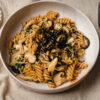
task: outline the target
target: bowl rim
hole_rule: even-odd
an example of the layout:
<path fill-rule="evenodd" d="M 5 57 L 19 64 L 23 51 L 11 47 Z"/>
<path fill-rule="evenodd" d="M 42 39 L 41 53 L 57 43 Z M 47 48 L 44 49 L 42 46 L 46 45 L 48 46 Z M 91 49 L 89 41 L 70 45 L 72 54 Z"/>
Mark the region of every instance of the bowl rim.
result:
<path fill-rule="evenodd" d="M 66 86 L 68 87 L 65 86 L 60 88 L 48 89 L 44 88 L 46 89 L 39 89 L 32 87 L 31 87 L 27 85 L 23 82 L 16 78 L 16 76 L 15 76 L 10 72 L 5 63 L 2 56 L 1 49 L 0 52 L 0 58 L 4 67 L 7 71 L 16 81 L 24 86 L 33 90 L 37 92 L 48 93 L 54 93 L 61 92 L 65 90 L 69 89 L 81 82 L 88 74 L 92 69 L 94 66 L 97 60 L 99 53 L 99 36 L 93 24 L 90 20 L 83 12 L 76 8 L 64 3 L 65 2 L 55 1 L 49 1 L 46 0 L 42 1 L 37 1 L 30 3 L 27 4 L 21 7 L 12 13 L 7 19 L 1 29 L 0 38 L 1 41 L 1 36 L 4 28 L 8 21 L 9 21 L 11 17 L 24 8 L 31 5 L 41 3 L 46 3 L 44 2 L 49 3 L 56 3 L 67 6 L 73 9 L 79 13 L 87 19 L 90 24 L 91 24 L 94 29 L 94 30 L 97 34 L 95 35 L 97 35 L 98 47 L 96 58 L 94 61 L 93 66 L 86 72 L 88 73 L 86 73 L 79 79 L 71 84 L 71 86 Z"/>

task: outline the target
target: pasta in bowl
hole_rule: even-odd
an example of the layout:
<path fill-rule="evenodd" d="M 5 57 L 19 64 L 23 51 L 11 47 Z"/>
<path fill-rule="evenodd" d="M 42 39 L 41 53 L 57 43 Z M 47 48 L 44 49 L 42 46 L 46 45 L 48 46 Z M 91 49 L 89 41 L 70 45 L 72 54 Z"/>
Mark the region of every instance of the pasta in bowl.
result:
<path fill-rule="evenodd" d="M 59 86 L 68 81 L 71 81 L 76 79 L 81 70 L 86 68 L 89 66 L 88 65 L 83 58 L 83 56 L 85 53 L 85 49 L 87 49 L 90 43 L 89 39 L 85 36 L 83 34 L 80 30 L 78 30 L 74 22 L 70 19 L 66 17 L 58 18 L 59 14 L 58 12 L 52 11 L 48 11 L 45 15 L 41 16 L 42 15 L 38 15 L 30 19 L 24 23 L 20 33 L 16 34 L 10 41 L 8 47 L 9 48 L 10 60 L 9 65 L 13 72 L 16 73 L 16 76 L 24 80 L 29 81 L 44 83 L 47 83 L 49 88 L 55 88 Z"/>

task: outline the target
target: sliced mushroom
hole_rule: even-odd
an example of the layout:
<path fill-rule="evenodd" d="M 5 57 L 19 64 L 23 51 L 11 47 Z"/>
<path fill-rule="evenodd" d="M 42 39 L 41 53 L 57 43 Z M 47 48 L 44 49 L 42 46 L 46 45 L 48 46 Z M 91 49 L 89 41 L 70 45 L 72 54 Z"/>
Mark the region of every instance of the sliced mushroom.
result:
<path fill-rule="evenodd" d="M 57 42 L 59 42 L 62 36 L 63 35 L 59 35 L 57 38 Z"/>
<path fill-rule="evenodd" d="M 54 82 L 56 86 L 60 86 L 62 84 L 66 81 L 66 79 L 64 75 L 64 72 L 61 72 L 57 73 L 54 77 Z"/>
<path fill-rule="evenodd" d="M 16 63 L 15 58 L 18 58 L 22 56 L 20 55 L 19 51 L 18 51 L 16 52 L 13 54 L 12 54 L 10 59 L 11 61 L 10 65 L 14 65 Z"/>
<path fill-rule="evenodd" d="M 54 58 L 56 59 L 53 59 L 50 63 L 48 67 L 48 72 L 52 72 L 53 73 L 57 64 L 58 60 L 58 58 Z"/>
<path fill-rule="evenodd" d="M 51 53 L 55 53 L 56 51 L 56 49 L 52 49 L 51 52 Z"/>
<path fill-rule="evenodd" d="M 60 30 L 62 28 L 62 24 L 58 23 L 56 25 L 55 23 L 54 29 L 56 30 Z"/>
<path fill-rule="evenodd" d="M 47 21 L 46 26 L 46 28 L 50 28 L 52 25 L 52 21 Z"/>
<path fill-rule="evenodd" d="M 60 66 L 55 69 L 58 71 L 64 71 L 65 66 L 64 68 L 64 66 Z"/>
<path fill-rule="evenodd" d="M 18 44 L 14 45 L 14 47 L 16 50 L 20 50 L 21 47 L 22 49 L 22 44 Z"/>
<path fill-rule="evenodd" d="M 60 49 L 56 48 L 58 49 L 53 49 L 52 48 L 51 53 L 59 53 L 60 51 Z"/>
<path fill-rule="evenodd" d="M 21 75 L 22 74 L 20 74 L 16 75 L 16 76 L 24 80 L 29 81 L 33 81 L 34 80 L 33 77 Z"/>
<path fill-rule="evenodd" d="M 36 60 L 36 56 L 28 52 L 26 54 L 25 52 L 25 57 L 30 63 L 34 63 Z"/>
<path fill-rule="evenodd" d="M 69 29 L 65 26 L 63 26 L 63 30 L 67 32 L 68 33 L 69 33 Z"/>
<path fill-rule="evenodd" d="M 28 49 L 24 44 L 23 49 L 24 47 L 24 52 L 27 52 L 28 50 Z"/>
<path fill-rule="evenodd" d="M 84 57 L 79 57 L 79 62 L 83 62 L 86 61 L 82 58 Z"/>
<path fill-rule="evenodd" d="M 89 39 L 88 38 L 84 36 L 84 44 L 83 48 L 85 49 L 89 47 L 90 43 Z"/>
<path fill-rule="evenodd" d="M 72 37 L 68 39 L 68 43 L 72 43 L 74 40 L 74 38 Z"/>
<path fill-rule="evenodd" d="M 24 49 L 22 48 L 20 48 L 20 55 L 23 55 L 24 53 Z"/>
<path fill-rule="evenodd" d="M 22 55 L 25 53 L 24 48 L 25 50 L 24 45 L 23 47 L 21 43 L 19 44 L 14 45 L 14 48 L 17 50 L 19 50 L 19 54 Z"/>

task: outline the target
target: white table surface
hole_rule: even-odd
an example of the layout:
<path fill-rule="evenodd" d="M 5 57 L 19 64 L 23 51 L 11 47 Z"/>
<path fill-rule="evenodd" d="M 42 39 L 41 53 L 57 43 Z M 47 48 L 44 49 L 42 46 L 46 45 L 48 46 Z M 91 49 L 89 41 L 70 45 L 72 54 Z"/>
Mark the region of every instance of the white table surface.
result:
<path fill-rule="evenodd" d="M 15 98 L 10 100 L 54 100 L 52 99 L 57 100 L 100 100 L 100 55 L 93 69 L 89 74 L 85 80 L 83 81 L 78 85 L 71 89 L 61 93 L 53 94 L 45 94 L 37 93 L 33 91 L 29 90 L 32 92 L 32 97 L 31 99 L 27 99 L 30 97 L 28 97 L 29 93 L 26 94 L 28 95 L 22 95 L 20 99 L 14 99 L 20 95 L 21 94 L 17 93 L 13 95 L 13 92 L 10 96 L 8 92 L 7 92 L 6 96 L 13 98 Z M 58 1 L 65 2 L 67 4 L 68 4 L 79 9 L 87 15 L 90 20 L 91 20 L 95 27 L 100 37 L 100 31 L 98 27 L 98 3 L 100 0 L 60 0 Z M 39 1 L 37 0 L 0 0 L 0 6 L 3 10 L 4 16 L 4 22 L 8 17 L 8 16 L 12 14 L 15 11 L 24 5 L 30 3 L 34 1 Z M 4 69 L 2 64 L 0 60 L 0 73 L 3 73 L 1 72 L 6 70 Z M 10 87 L 9 91 L 12 90 L 12 87 Z M 12 85 L 16 85 L 17 84 L 16 82 Z M 20 86 L 20 90 L 21 92 L 21 88 Z M 1 75 L 0 77 L 2 77 Z M 12 80 L 11 78 L 10 80 Z M 7 100 L 6 98 L 5 100 Z"/>

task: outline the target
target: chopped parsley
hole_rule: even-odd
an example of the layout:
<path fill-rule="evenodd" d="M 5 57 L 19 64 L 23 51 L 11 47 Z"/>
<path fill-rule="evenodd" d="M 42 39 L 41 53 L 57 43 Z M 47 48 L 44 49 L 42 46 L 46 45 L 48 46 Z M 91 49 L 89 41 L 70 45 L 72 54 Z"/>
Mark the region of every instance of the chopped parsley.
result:
<path fill-rule="evenodd" d="M 29 29 L 24 30 L 27 32 L 25 33 L 29 32 Z"/>
<path fill-rule="evenodd" d="M 22 60 L 17 57 L 15 57 L 15 65 L 11 67 L 11 68 L 14 72 L 19 74 L 20 73 L 19 69 L 23 67 L 21 66 L 24 66 L 24 64 L 20 64 L 16 62 L 22 62 Z"/>
<path fill-rule="evenodd" d="M 66 53 L 68 56 L 69 58 L 72 54 L 72 53 L 67 47 L 66 52 Z"/>
<path fill-rule="evenodd" d="M 46 83 L 52 82 L 52 80 L 47 80 Z"/>
<path fill-rule="evenodd" d="M 14 66 L 11 67 L 11 68 L 13 72 L 20 74 L 20 73 L 19 69 Z"/>
<path fill-rule="evenodd" d="M 31 25 L 25 30 L 25 34 L 30 31 L 31 28 L 32 30 L 32 25 Z"/>
<path fill-rule="evenodd" d="M 24 64 L 20 64 L 16 63 L 15 65 L 10 68 L 14 71 L 13 72 L 20 74 L 18 73 L 20 73 L 19 69 L 23 67 L 21 66 L 24 66 Z"/>
<path fill-rule="evenodd" d="M 22 62 L 23 60 L 17 57 L 15 57 L 15 62 L 17 63 L 18 62 Z"/>
<path fill-rule="evenodd" d="M 17 68 L 21 68 L 24 64 L 20 64 L 16 63 L 15 65 Z"/>
<path fill-rule="evenodd" d="M 71 44 L 66 44 L 66 45 L 69 49 L 73 49 L 72 48 Z"/>

